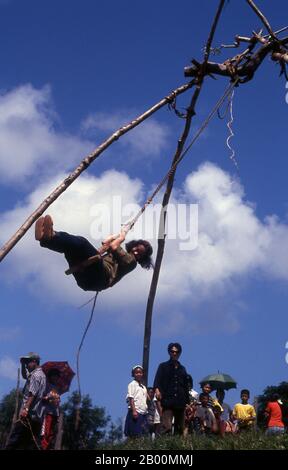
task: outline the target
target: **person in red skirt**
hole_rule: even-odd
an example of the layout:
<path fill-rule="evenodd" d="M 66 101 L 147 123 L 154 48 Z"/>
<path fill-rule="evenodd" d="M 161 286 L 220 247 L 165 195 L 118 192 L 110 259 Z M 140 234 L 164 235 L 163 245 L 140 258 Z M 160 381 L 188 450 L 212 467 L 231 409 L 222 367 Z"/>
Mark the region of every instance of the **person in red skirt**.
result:
<path fill-rule="evenodd" d="M 43 417 L 41 435 L 41 446 L 42 450 L 50 450 L 54 448 L 54 444 L 57 432 L 57 428 L 60 412 L 60 396 L 57 389 L 57 383 L 59 379 L 60 373 L 57 369 L 50 369 L 47 374 L 47 385 L 45 395 L 42 399 L 43 407 Z"/>

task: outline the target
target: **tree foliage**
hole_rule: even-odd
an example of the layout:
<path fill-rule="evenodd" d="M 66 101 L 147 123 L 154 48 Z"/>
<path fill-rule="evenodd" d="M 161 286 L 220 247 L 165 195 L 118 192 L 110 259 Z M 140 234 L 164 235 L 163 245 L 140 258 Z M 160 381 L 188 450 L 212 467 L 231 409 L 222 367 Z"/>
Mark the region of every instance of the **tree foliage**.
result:
<path fill-rule="evenodd" d="M 283 381 L 277 386 L 267 386 L 264 390 L 263 394 L 258 397 L 258 411 L 257 422 L 260 427 L 265 425 L 266 421 L 264 416 L 264 412 L 266 405 L 270 399 L 273 394 L 278 394 L 283 404 L 281 405 L 283 417 L 283 421 L 286 427 L 288 426 L 288 382 Z"/>
<path fill-rule="evenodd" d="M 110 426 L 105 441 L 113 445 L 119 443 L 122 439 L 123 435 L 122 426 L 122 422 L 120 418 L 115 422 L 117 423 L 110 423 Z"/>
<path fill-rule="evenodd" d="M 4 447 L 11 428 L 12 421 L 15 410 L 16 400 L 16 389 L 12 389 L 8 394 L 3 397 L 0 403 L 0 448 Z M 19 402 L 21 402 L 21 396 L 19 396 Z"/>
<path fill-rule="evenodd" d="M 80 404 L 79 413 L 79 426 L 75 428 L 77 412 L 79 405 L 78 394 L 74 391 L 68 398 L 65 404 L 61 407 L 64 417 L 62 449 L 94 449 L 98 447 L 100 442 L 106 441 L 112 444 L 119 442 L 122 437 L 122 427 L 120 418 L 116 423 L 111 422 L 110 416 L 107 415 L 105 408 L 93 406 L 91 398 L 87 395 L 83 396 Z M 0 402 L 0 448 L 4 447 L 10 432 L 16 403 L 16 389 L 12 389 L 8 394 L 4 396 Z M 20 393 L 19 400 L 20 404 L 22 397 Z"/>
<path fill-rule="evenodd" d="M 84 395 L 79 406 L 78 392 L 73 392 L 68 398 L 67 402 L 61 407 L 64 414 L 64 429 L 62 447 L 64 449 L 95 449 L 100 441 L 104 439 L 106 432 L 106 428 L 111 418 L 106 414 L 105 408 L 94 406 L 92 405 L 92 401 L 89 395 Z M 76 426 L 77 421 L 76 419 L 78 406 L 79 408 L 79 418 L 78 426 Z"/>

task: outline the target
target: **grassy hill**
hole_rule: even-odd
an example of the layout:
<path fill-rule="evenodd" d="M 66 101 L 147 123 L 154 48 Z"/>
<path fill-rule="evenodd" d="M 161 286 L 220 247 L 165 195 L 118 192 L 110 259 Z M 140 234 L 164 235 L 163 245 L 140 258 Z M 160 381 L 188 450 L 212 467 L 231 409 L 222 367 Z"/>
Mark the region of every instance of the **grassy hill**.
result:
<path fill-rule="evenodd" d="M 251 433 L 233 436 L 228 435 L 223 438 L 216 436 L 211 438 L 203 436 L 189 436 L 185 439 L 177 436 L 165 437 L 158 438 L 153 441 L 147 438 L 130 439 L 122 443 L 111 445 L 105 445 L 100 448 L 103 450 L 288 450 L 288 433 L 281 436 L 267 436 L 262 432 Z"/>

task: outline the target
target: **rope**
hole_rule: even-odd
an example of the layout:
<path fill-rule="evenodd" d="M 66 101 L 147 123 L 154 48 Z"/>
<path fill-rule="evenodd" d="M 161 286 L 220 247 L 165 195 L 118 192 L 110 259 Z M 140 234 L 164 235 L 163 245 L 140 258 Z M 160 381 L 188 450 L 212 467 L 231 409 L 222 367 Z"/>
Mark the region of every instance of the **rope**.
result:
<path fill-rule="evenodd" d="M 144 204 L 135 216 L 130 222 L 123 224 L 126 233 L 131 230 L 137 221 L 151 203 L 154 198 L 164 185 L 169 178 L 176 170 L 178 165 L 183 159 L 193 145 L 208 125 L 210 121 L 221 106 L 225 99 L 229 96 L 239 80 L 237 76 L 236 79 L 227 87 L 222 96 L 217 102 L 203 123 L 196 133 L 191 142 L 175 162 L 167 173 L 160 182 L 150 197 L 149 196 Z M 233 134 L 232 130 L 229 128 L 232 133 Z"/>
<path fill-rule="evenodd" d="M 168 104 L 168 108 L 171 112 L 173 110 L 175 113 L 177 117 L 184 119 L 187 117 L 187 114 L 179 111 L 176 106 L 176 95 L 175 95 L 173 100 Z"/>
<path fill-rule="evenodd" d="M 78 392 L 79 396 L 79 401 L 81 401 L 81 395 L 80 376 L 80 367 L 79 363 L 80 353 L 82 347 L 86 336 L 90 326 L 92 322 L 95 309 L 96 301 L 99 293 L 97 290 L 94 300 L 89 320 L 82 336 L 82 338 L 80 344 L 78 348 L 76 359 L 77 369 Z"/>
<path fill-rule="evenodd" d="M 20 418 L 20 420 L 25 427 L 29 429 L 33 440 L 35 445 L 37 449 L 37 450 L 41 450 L 41 449 L 37 441 L 33 432 L 29 418 L 29 417 L 25 418 Z"/>
<path fill-rule="evenodd" d="M 99 291 L 97 291 L 95 295 L 93 304 L 89 320 L 82 336 L 80 344 L 77 351 L 76 360 L 77 379 L 78 385 L 78 405 L 76 409 L 75 422 L 75 431 L 78 431 L 80 419 L 81 394 L 80 375 L 80 365 L 79 361 L 80 357 L 80 352 L 84 342 L 86 336 L 93 319 L 97 297 L 98 297 Z M 93 299 L 89 299 L 91 300 L 86 303 L 88 303 Z"/>
<path fill-rule="evenodd" d="M 229 135 L 227 138 L 226 142 L 227 146 L 231 152 L 230 156 L 229 157 L 232 161 L 239 172 L 239 168 L 238 163 L 235 157 L 235 153 L 234 148 L 233 149 L 230 145 L 230 139 L 234 137 L 234 134 L 231 126 L 232 126 L 234 120 L 233 113 L 233 102 L 234 94 L 234 90 L 233 88 L 229 101 L 230 119 L 227 123 L 227 126 L 230 134 Z"/>
<path fill-rule="evenodd" d="M 93 294 L 93 298 L 92 296 L 88 301 L 77 307 L 79 309 L 81 309 L 90 303 L 94 300 L 95 296 Z"/>
<path fill-rule="evenodd" d="M 227 123 L 227 127 L 229 131 L 229 134 L 226 140 L 226 144 L 229 149 L 231 153 L 229 157 L 233 162 L 237 170 L 239 171 L 239 166 L 237 161 L 235 157 L 235 152 L 234 148 L 232 148 L 230 144 L 230 139 L 235 136 L 232 129 L 232 125 L 234 121 L 233 112 L 233 104 L 234 92 L 235 90 L 233 89 L 229 97 L 224 113 L 221 116 L 220 109 L 217 110 L 217 114 L 219 119 L 224 119 L 227 115 L 229 111 L 230 115 L 230 119 Z"/>
<path fill-rule="evenodd" d="M 217 113 L 218 118 L 221 120 L 222 120 L 227 116 L 229 109 L 230 102 L 231 96 L 230 96 L 225 108 L 224 112 L 223 113 L 222 115 L 221 112 L 220 108 L 218 108 Z"/>

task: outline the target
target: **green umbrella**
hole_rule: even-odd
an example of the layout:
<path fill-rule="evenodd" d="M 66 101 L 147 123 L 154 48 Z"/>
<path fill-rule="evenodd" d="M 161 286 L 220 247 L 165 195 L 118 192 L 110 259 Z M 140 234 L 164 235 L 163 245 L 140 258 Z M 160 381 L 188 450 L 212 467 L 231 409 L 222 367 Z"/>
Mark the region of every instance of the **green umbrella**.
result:
<path fill-rule="evenodd" d="M 219 373 L 212 374 L 205 377 L 199 382 L 201 386 L 205 384 L 205 383 L 209 383 L 211 386 L 213 390 L 219 389 L 228 390 L 232 388 L 236 388 L 237 387 L 237 383 L 230 375 L 217 372 Z"/>

